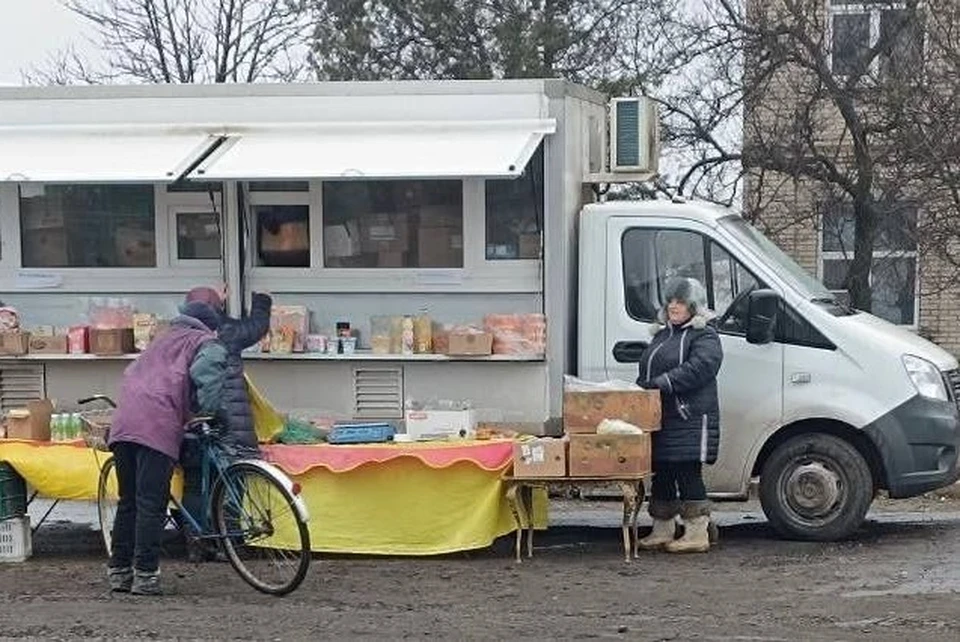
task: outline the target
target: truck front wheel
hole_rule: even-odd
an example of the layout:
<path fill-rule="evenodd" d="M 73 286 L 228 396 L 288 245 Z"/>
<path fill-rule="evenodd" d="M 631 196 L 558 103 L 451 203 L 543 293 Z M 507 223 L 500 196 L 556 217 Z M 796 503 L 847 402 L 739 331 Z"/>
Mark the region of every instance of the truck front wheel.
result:
<path fill-rule="evenodd" d="M 849 537 L 860 527 L 873 498 L 874 486 L 871 471 L 865 459 L 853 445 L 837 437 L 821 433 L 811 433 L 793 437 L 776 448 L 762 467 L 759 492 L 763 510 L 773 528 L 784 538 L 819 541 L 833 541 Z"/>

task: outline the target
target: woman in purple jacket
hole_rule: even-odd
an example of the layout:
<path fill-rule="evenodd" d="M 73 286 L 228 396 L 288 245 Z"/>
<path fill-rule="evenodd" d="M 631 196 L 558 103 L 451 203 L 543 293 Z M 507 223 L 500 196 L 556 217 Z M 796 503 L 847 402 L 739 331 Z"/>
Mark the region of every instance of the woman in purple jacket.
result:
<path fill-rule="evenodd" d="M 113 418 L 109 442 L 116 464 L 119 492 L 119 501 L 113 532 L 108 574 L 111 590 L 144 595 L 160 595 L 159 552 L 172 474 L 180 452 L 185 426 L 193 414 L 213 414 L 221 407 L 228 351 L 216 336 L 220 314 L 206 303 L 194 302 L 183 306 L 181 315 L 174 319 L 169 331 L 156 339 L 125 371 L 117 409 Z"/>

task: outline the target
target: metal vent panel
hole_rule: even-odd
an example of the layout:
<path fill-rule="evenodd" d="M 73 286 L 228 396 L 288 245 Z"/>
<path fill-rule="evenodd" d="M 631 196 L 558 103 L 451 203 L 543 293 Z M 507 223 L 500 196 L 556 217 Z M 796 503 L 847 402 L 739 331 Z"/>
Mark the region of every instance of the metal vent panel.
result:
<path fill-rule="evenodd" d="M 45 389 L 44 368 L 42 364 L 30 363 L 5 363 L 0 366 L 0 410 L 5 412 L 13 408 L 22 408 L 30 401 L 41 399 L 45 396 Z"/>
<path fill-rule="evenodd" d="M 354 416 L 358 418 L 399 419 L 403 417 L 403 372 L 401 367 L 360 367 L 353 370 Z"/>

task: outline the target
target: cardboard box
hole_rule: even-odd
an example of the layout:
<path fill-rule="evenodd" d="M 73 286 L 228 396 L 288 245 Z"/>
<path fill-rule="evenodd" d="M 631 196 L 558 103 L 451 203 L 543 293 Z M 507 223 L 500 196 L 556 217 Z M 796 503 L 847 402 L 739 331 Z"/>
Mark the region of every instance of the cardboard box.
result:
<path fill-rule="evenodd" d="M 421 227 L 418 231 L 418 268 L 458 268 L 463 266 L 462 233 L 460 229 L 455 227 Z"/>
<path fill-rule="evenodd" d="M 404 419 L 406 434 L 410 435 L 414 440 L 424 440 L 457 438 L 470 439 L 475 436 L 476 428 L 475 410 L 420 410 L 406 409 L 404 415 Z"/>
<path fill-rule="evenodd" d="M 371 214 L 360 219 L 361 248 L 364 253 L 397 252 L 405 252 L 409 250 L 410 238 L 409 217 L 405 214 Z"/>
<path fill-rule="evenodd" d="M 466 333 L 450 332 L 447 336 L 447 343 L 446 354 L 452 356 L 487 356 L 492 354 L 493 335 L 489 333 Z"/>
<path fill-rule="evenodd" d="M 520 234 L 518 241 L 518 258 L 523 259 L 539 259 L 541 250 L 540 234 Z"/>
<path fill-rule="evenodd" d="M 66 231 L 63 227 L 31 230 L 24 230 L 22 237 L 22 248 L 23 266 L 28 267 L 69 267 L 69 256 Z"/>
<path fill-rule="evenodd" d="M 513 474 L 515 478 L 561 477 L 566 476 L 567 448 L 567 441 L 562 439 L 548 438 L 539 438 L 520 442 L 514 444 L 513 467 Z"/>
<path fill-rule="evenodd" d="M 310 250 L 309 223 L 306 221 L 296 222 L 290 221 L 280 224 L 273 232 L 265 227 L 260 227 L 259 247 L 261 251 L 273 251 L 282 252 Z"/>
<path fill-rule="evenodd" d="M 156 260 L 155 233 L 151 230 L 146 230 L 134 227 L 120 227 L 114 232 L 117 266 L 128 267 L 156 267 Z"/>
<path fill-rule="evenodd" d="M 359 226 L 353 221 L 346 224 L 325 226 L 323 235 L 324 245 L 324 258 L 328 261 L 335 259 L 341 259 L 353 257 L 359 255 L 361 251 L 361 244 L 359 238 Z"/>
<path fill-rule="evenodd" d="M 104 329 L 90 328 L 89 335 L 90 353 L 100 356 L 113 356 L 134 353 L 134 334 L 132 328 L 114 329 Z"/>
<path fill-rule="evenodd" d="M 46 441 L 50 441 L 50 421 L 54 406 L 50 400 L 43 399 L 29 402 L 26 408 L 11 410 L 6 427 L 7 438 Z"/>
<path fill-rule="evenodd" d="M 597 427 L 604 419 L 619 419 L 636 426 L 648 432 L 660 429 L 661 416 L 660 391 L 637 390 L 635 391 L 587 391 L 581 392 L 565 391 L 563 401 L 563 417 L 564 431 L 569 434 L 587 434 L 596 433 Z"/>
<path fill-rule="evenodd" d="M 386 268 L 400 268 L 404 267 L 405 252 L 384 251 L 377 254 L 377 267 Z"/>
<path fill-rule="evenodd" d="M 7 332 L 5 333 L 0 333 L 0 354 L 10 356 L 21 356 L 27 354 L 29 349 L 30 333 L 22 332 Z"/>
<path fill-rule="evenodd" d="M 591 477 L 598 478 L 624 476 L 645 475 L 651 473 L 651 437 L 649 433 L 638 435 L 596 435 L 576 434 L 570 435 L 569 456 L 569 477 Z"/>
<path fill-rule="evenodd" d="M 68 350 L 68 341 L 66 336 L 49 336 L 33 334 L 29 340 L 29 353 L 34 354 L 67 354 Z"/>

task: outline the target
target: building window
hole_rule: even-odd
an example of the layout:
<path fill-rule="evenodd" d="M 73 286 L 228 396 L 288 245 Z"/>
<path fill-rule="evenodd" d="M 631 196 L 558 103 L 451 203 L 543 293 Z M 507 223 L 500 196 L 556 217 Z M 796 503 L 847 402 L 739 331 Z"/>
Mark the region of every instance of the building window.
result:
<path fill-rule="evenodd" d="M 461 268 L 463 264 L 463 196 L 462 181 L 438 180 L 393 180 L 389 181 L 324 181 L 322 196 L 323 210 L 324 266 L 336 268 Z"/>
<path fill-rule="evenodd" d="M 541 143 L 519 178 L 508 180 L 486 180 L 485 185 L 486 223 L 486 260 L 521 259 L 540 259 L 544 197 L 543 144 Z"/>
<path fill-rule="evenodd" d="M 916 325 L 917 294 L 917 245 L 916 234 L 917 208 L 911 204 L 889 204 L 884 207 L 875 241 L 870 278 L 872 293 L 872 313 L 895 324 L 910 326 Z M 845 286 L 854 249 L 855 229 L 852 203 L 829 203 L 824 209 L 821 222 L 821 275 L 825 286 L 843 299 L 848 295 Z"/>
<path fill-rule="evenodd" d="M 885 0 L 829 0 L 831 57 L 832 71 L 839 76 L 851 76 L 859 73 L 862 63 L 877 44 L 890 38 L 895 39 L 887 52 L 876 56 L 865 71 L 871 75 L 883 77 L 905 73 L 915 74 L 918 67 L 922 62 L 923 44 L 923 30 L 916 13 L 908 11 L 904 2 Z"/>
<path fill-rule="evenodd" d="M 49 268 L 54 267 L 100 268 L 105 267 L 156 267 L 156 255 L 154 187 L 150 185 L 21 185 L 19 194 L 23 267 Z"/>
<path fill-rule="evenodd" d="M 177 212 L 175 217 L 176 235 L 177 259 L 182 260 L 219 260 L 221 256 L 221 230 L 218 213 L 212 211 L 204 212 Z"/>

